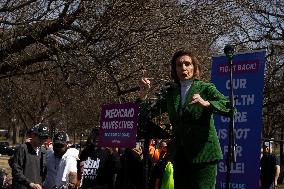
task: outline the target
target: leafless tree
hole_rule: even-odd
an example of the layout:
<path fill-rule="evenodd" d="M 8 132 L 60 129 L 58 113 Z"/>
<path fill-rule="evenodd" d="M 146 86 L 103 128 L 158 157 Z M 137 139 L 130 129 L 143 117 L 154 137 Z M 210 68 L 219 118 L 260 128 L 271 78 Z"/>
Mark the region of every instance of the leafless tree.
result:
<path fill-rule="evenodd" d="M 1 61 L 0 66 L 1 92 L 1 112 L 20 121 L 19 124 L 28 129 L 34 122 L 45 121 L 51 123 L 62 129 L 67 129 L 89 128 L 98 124 L 100 107 L 104 103 L 131 101 L 135 99 L 137 88 L 137 79 L 144 75 L 153 78 L 153 92 L 170 79 L 169 72 L 169 61 L 175 50 L 179 48 L 189 48 L 197 52 L 201 61 L 204 72 L 204 79 L 209 79 L 211 55 L 218 49 L 218 36 L 223 35 L 231 28 L 232 23 L 230 22 L 232 15 L 222 8 L 222 1 L 202 1 L 148 0 L 144 1 L 128 0 L 96 0 L 92 1 L 82 0 L 32 0 L 28 1 L 16 0 L 8 0 L 0 2 L 0 53 Z M 11 118 L 2 123 L 9 125 Z"/>
<path fill-rule="evenodd" d="M 264 105 L 263 109 L 264 111 L 264 130 L 263 137 L 273 137 L 277 136 L 283 127 L 284 108 L 283 105 L 284 99 L 283 95 L 284 77 L 284 64 L 283 59 L 284 53 L 284 12 L 283 8 L 284 2 L 276 0 L 274 1 L 236 1 L 236 4 L 243 15 L 242 22 L 236 25 L 236 29 L 234 33 L 234 39 L 238 46 L 256 50 L 259 49 L 263 49 L 267 50 L 267 59 L 265 76 Z"/>

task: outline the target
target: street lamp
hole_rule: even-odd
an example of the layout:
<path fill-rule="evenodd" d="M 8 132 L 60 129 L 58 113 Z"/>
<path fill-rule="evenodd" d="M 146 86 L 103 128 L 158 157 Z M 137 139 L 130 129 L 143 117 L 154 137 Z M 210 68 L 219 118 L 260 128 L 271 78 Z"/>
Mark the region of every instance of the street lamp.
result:
<path fill-rule="evenodd" d="M 11 133 L 13 133 L 12 138 L 13 144 L 14 146 L 17 142 L 17 138 L 18 132 L 17 133 L 16 122 L 17 120 L 14 116 L 11 120 L 12 124 L 12 128 L 13 132 Z"/>
<path fill-rule="evenodd" d="M 82 142 L 84 134 L 85 133 L 81 132 L 80 139 L 80 151 L 81 153 L 82 143 Z"/>

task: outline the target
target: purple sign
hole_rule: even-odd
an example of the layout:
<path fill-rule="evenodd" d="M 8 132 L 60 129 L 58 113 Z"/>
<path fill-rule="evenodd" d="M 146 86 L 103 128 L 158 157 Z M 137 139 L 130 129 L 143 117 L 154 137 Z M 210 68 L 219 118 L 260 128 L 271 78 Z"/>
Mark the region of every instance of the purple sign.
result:
<path fill-rule="evenodd" d="M 102 106 L 100 123 L 99 142 L 99 146 L 106 147 L 123 147 L 130 148 L 135 147 L 136 143 L 136 139 L 138 120 L 138 114 L 139 108 L 138 104 L 132 103 L 126 103 L 124 104 L 110 104 Z"/>
<path fill-rule="evenodd" d="M 251 52 L 236 54 L 233 59 L 232 72 L 233 70 L 233 85 L 235 104 L 237 111 L 235 115 L 235 128 L 234 132 L 237 146 L 235 153 L 237 161 L 231 164 L 230 180 L 229 187 L 236 189 L 259 189 L 260 159 L 261 140 L 262 118 L 263 90 L 264 82 L 265 51 L 254 51 L 256 52 Z M 215 115 L 215 125 L 220 142 L 224 157 L 221 161 L 218 162 L 218 173 L 216 185 L 216 189 L 226 189 L 226 183 L 227 167 L 226 160 L 228 156 L 228 131 L 230 118 L 222 116 Z M 217 56 L 212 58 L 212 66 L 211 79 L 219 91 L 221 91 L 224 95 L 229 97 L 230 93 L 230 86 L 229 70 L 226 56 Z"/>

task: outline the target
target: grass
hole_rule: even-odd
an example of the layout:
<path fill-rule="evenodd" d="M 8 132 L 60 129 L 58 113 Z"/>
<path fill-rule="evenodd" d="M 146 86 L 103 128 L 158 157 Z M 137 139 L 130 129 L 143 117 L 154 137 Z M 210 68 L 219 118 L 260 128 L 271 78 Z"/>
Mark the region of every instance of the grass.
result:
<path fill-rule="evenodd" d="M 11 169 L 8 164 L 8 162 L 9 156 L 1 155 L 0 158 L 0 168 L 4 168 L 7 172 L 10 176 L 11 174 Z"/>

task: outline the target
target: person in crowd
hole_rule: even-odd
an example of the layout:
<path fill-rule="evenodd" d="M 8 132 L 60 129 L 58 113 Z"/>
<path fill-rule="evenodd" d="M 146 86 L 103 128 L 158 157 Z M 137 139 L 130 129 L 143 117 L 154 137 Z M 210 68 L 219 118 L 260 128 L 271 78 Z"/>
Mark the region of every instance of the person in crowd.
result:
<path fill-rule="evenodd" d="M 171 63 L 171 74 L 173 81 L 170 86 L 166 91 L 162 93 L 162 98 L 159 98 L 154 107 L 147 100 L 147 94 L 151 86 L 149 78 L 142 77 L 139 82 L 140 90 L 140 97 L 137 101 L 140 105 L 140 116 L 149 115 L 147 112 L 151 112 L 151 118 L 159 115 L 167 111 L 172 127 L 173 135 L 172 137 L 171 152 L 173 158 L 175 189 L 208 189 L 215 188 L 217 169 L 217 161 L 223 158 L 220 145 L 214 125 L 213 113 L 218 113 L 229 117 L 233 112 L 230 107 L 228 99 L 224 95 L 220 93 L 212 83 L 201 81 L 200 76 L 201 72 L 199 63 L 196 57 L 192 52 L 185 50 L 178 50 L 173 56 Z"/>
<path fill-rule="evenodd" d="M 150 139 L 149 150 L 149 154 L 150 158 L 153 163 L 154 164 L 158 162 L 160 154 L 160 152 L 157 146 L 159 145 L 157 143 L 156 145 L 156 140 L 152 139 Z"/>
<path fill-rule="evenodd" d="M 261 158 L 260 164 L 261 172 L 261 189 L 271 189 L 275 188 L 278 184 L 277 182 L 280 172 L 280 164 L 279 160 L 275 154 L 273 153 L 272 144 L 271 142 L 264 142 L 263 149 L 263 154 Z"/>
<path fill-rule="evenodd" d="M 48 140 L 44 142 L 43 147 L 45 147 L 46 150 L 48 150 L 52 149 L 52 143 L 51 139 L 48 139 Z"/>
<path fill-rule="evenodd" d="M 11 176 L 10 176 L 5 168 L 0 168 L 0 189 L 10 189 L 12 185 L 11 178 Z"/>
<path fill-rule="evenodd" d="M 160 140 L 159 147 L 159 160 L 164 159 L 162 158 L 166 158 L 165 157 L 168 153 L 168 142 L 166 140 L 162 140 L 161 142 Z"/>
<path fill-rule="evenodd" d="M 48 152 L 47 161 L 47 172 L 46 179 L 44 182 L 44 188 L 46 189 L 50 189 L 59 188 L 63 186 L 68 186 L 68 188 L 75 188 L 77 184 L 77 162 L 79 154 L 79 150 L 78 150 L 74 148 L 68 148 L 68 144 L 69 138 L 67 133 L 62 131 L 57 133 L 56 133 L 53 139 L 53 149 L 49 154 Z"/>
<path fill-rule="evenodd" d="M 108 157 L 104 167 L 103 174 L 107 179 L 107 189 L 115 189 L 116 187 L 118 171 L 119 172 L 121 168 L 120 156 L 117 148 L 106 148 L 107 155 Z"/>
<path fill-rule="evenodd" d="M 81 151 L 80 157 L 78 175 L 80 179 L 80 189 L 111 189 L 115 187 L 115 179 L 116 179 L 115 175 L 120 167 L 120 163 L 119 156 L 115 151 L 109 148 L 102 148 L 97 146 L 98 142 L 98 129 L 94 129 L 91 133 L 87 141 L 87 146 Z"/>
<path fill-rule="evenodd" d="M 153 166 L 151 173 L 149 184 L 149 188 L 152 189 L 160 189 L 161 185 L 161 183 L 164 171 L 169 158 L 168 157 L 168 146 L 166 141 L 165 140 L 161 140 L 159 144 L 159 154 L 160 154 L 158 162 L 154 165 Z"/>
<path fill-rule="evenodd" d="M 160 160 L 157 165 L 157 175 L 155 185 L 155 189 L 173 189 L 174 187 L 174 183 L 173 174 L 174 170 L 173 169 L 173 165 L 169 157 L 170 157 L 169 151 L 170 143 L 168 145 L 165 141 L 161 143 L 161 145 L 163 150 L 163 154 L 160 158 Z"/>
<path fill-rule="evenodd" d="M 123 152 L 120 157 L 121 163 L 121 168 L 119 173 L 117 177 L 116 189 L 141 189 L 145 188 L 145 185 L 144 180 L 145 182 L 144 173 L 144 168 L 143 159 L 144 161 L 143 153 L 142 149 L 138 146 L 134 147 L 136 148 L 126 148 Z M 150 171 L 150 166 L 148 168 Z M 149 163 L 150 165 L 150 160 Z"/>
<path fill-rule="evenodd" d="M 42 189 L 42 183 L 45 177 L 46 171 L 46 151 L 41 147 L 46 140 L 48 139 L 49 135 L 49 128 L 47 124 L 41 123 L 32 127 L 30 131 L 29 130 L 29 135 L 30 141 L 20 145 L 16 147 L 14 155 L 9 159 L 9 164 L 12 170 L 12 188 L 17 189 Z"/>

